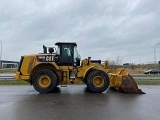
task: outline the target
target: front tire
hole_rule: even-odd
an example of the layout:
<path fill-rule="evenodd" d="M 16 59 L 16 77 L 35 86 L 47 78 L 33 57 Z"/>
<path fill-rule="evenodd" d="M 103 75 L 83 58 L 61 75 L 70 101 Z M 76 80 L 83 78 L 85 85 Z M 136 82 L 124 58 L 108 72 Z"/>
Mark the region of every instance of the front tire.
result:
<path fill-rule="evenodd" d="M 33 81 L 32 82 L 34 89 L 40 93 L 48 93 L 53 92 L 53 91 L 57 86 L 57 78 L 56 74 L 52 71 L 48 69 L 43 69 L 38 71 L 37 71 L 33 77 Z"/>
<path fill-rule="evenodd" d="M 87 83 L 86 81 L 87 87 L 91 92 L 98 93 L 104 92 L 108 87 L 109 85 L 109 78 L 107 74 L 108 73 L 103 72 L 105 71 L 97 70 L 93 70 L 95 71 L 90 72 L 87 77 Z"/>

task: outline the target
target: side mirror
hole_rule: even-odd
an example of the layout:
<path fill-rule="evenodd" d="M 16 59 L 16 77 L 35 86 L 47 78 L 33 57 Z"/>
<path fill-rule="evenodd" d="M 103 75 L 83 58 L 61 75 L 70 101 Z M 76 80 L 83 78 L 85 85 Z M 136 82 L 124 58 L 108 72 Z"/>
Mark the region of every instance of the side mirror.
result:
<path fill-rule="evenodd" d="M 76 58 L 76 65 L 79 66 L 80 66 L 80 58 Z"/>
<path fill-rule="evenodd" d="M 49 48 L 49 51 L 48 49 L 49 53 L 53 53 L 54 52 L 54 48 Z"/>

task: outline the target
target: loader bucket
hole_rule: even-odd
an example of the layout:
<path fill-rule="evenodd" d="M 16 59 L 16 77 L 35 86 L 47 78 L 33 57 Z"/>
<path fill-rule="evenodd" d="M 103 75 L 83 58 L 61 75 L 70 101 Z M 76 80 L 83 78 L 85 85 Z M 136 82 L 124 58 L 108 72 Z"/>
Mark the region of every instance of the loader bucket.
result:
<path fill-rule="evenodd" d="M 110 87 L 112 87 L 121 92 L 133 94 L 144 94 L 146 93 L 142 92 L 142 90 L 138 88 L 137 84 L 131 75 L 129 75 L 127 71 L 123 68 L 119 68 L 114 71 L 115 72 L 109 73 L 110 79 Z"/>

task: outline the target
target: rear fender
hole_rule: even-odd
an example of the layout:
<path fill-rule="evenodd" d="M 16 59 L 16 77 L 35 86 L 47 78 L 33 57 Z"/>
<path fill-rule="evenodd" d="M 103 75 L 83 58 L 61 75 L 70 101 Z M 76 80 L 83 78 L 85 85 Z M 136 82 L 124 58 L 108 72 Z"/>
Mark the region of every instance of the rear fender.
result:
<path fill-rule="evenodd" d="M 35 69 L 32 69 L 30 76 L 31 78 L 38 70 L 43 69 L 49 69 L 53 71 L 57 71 L 54 69 L 56 69 L 54 65 L 50 63 L 45 64 L 47 63 L 41 63 L 37 65 L 33 68 Z"/>

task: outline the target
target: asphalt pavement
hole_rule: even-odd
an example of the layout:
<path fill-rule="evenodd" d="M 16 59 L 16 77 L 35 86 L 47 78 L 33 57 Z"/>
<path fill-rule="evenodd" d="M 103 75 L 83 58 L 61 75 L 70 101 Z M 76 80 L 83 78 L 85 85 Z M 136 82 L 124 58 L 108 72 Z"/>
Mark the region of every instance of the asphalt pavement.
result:
<path fill-rule="evenodd" d="M 120 93 L 116 91 L 109 89 L 103 93 L 97 94 L 99 93 L 89 93 L 86 89 L 86 85 L 70 85 L 67 87 L 59 87 L 55 93 L 45 94 L 40 94 L 34 90 L 32 86 L 0 86 L 0 120 L 160 120 L 160 86 L 138 86 L 147 94 L 128 94 Z"/>

